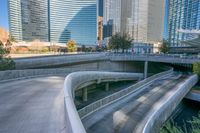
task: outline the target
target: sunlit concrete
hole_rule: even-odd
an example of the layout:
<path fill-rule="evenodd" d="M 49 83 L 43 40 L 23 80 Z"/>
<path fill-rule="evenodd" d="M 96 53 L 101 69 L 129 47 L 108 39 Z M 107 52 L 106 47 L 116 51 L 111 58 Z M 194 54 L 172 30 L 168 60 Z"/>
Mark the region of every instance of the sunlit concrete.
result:
<path fill-rule="evenodd" d="M 64 99 L 63 88 L 62 90 L 64 80 L 64 76 L 48 76 L 50 77 L 35 78 L 23 80 L 8 82 L 4 83 L 0 83 L 0 133 L 66 133 L 66 125 L 64 113 Z"/>

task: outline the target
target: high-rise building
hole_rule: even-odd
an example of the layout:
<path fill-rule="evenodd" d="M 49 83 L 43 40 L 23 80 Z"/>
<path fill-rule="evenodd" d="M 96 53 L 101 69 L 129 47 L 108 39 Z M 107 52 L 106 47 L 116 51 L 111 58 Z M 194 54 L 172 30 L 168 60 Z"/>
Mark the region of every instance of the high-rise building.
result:
<path fill-rule="evenodd" d="M 42 41 L 49 41 L 49 26 L 48 9 L 48 1 L 46 0 L 21 0 L 21 15 L 22 33 L 22 39 L 28 41 L 32 41 L 36 39 L 38 39 Z"/>
<path fill-rule="evenodd" d="M 9 19 L 9 26 L 10 32 L 12 35 L 12 36 L 18 40 L 23 40 L 22 33 L 22 20 L 21 5 L 21 0 L 9 0 L 8 3 L 9 7 L 8 5 Z"/>
<path fill-rule="evenodd" d="M 103 0 L 99 0 L 99 16 L 101 16 L 102 18 L 103 14 Z"/>
<path fill-rule="evenodd" d="M 96 44 L 97 39 L 98 21 L 98 0 L 9 0 L 10 31 L 13 36 L 18 40 L 33 41 L 31 40 L 38 39 L 44 41 L 49 41 L 55 43 L 66 43 L 70 40 L 75 40 L 78 44 L 83 45 L 92 45 Z"/>
<path fill-rule="evenodd" d="M 120 32 L 121 20 L 121 0 L 105 0 L 103 1 L 104 3 L 103 16 L 104 22 L 103 20 L 104 28 L 104 38 L 108 37 L 115 33 Z"/>
<path fill-rule="evenodd" d="M 169 8 L 168 27 L 168 40 L 170 44 L 171 47 L 183 47 L 187 45 L 181 44 L 181 41 L 193 39 L 192 38 L 196 35 L 192 34 L 188 34 L 183 32 L 179 32 L 179 31 L 184 30 L 200 30 L 200 0 L 169 0 L 169 4 L 168 2 Z"/>
<path fill-rule="evenodd" d="M 122 33 L 126 33 L 130 35 L 135 41 L 136 42 L 151 43 L 158 42 L 162 41 L 163 37 L 164 27 L 165 2 L 165 0 L 104 0 L 104 26 L 105 24 L 106 26 L 109 21 L 113 21 L 113 29 L 112 34 L 114 34 L 118 32 Z"/>
<path fill-rule="evenodd" d="M 50 38 L 52 42 L 58 42 L 65 43 L 69 40 L 75 40 L 78 44 L 83 45 L 81 44 L 87 45 L 91 45 L 95 44 L 97 40 L 98 18 L 98 9 L 97 4 L 98 6 L 98 1 L 96 0 L 61 0 L 63 1 L 57 0 L 50 0 Z"/>
<path fill-rule="evenodd" d="M 30 0 L 9 0 L 9 16 L 10 28 L 10 32 L 14 38 L 15 38 L 18 40 L 22 40 L 31 41 L 35 39 L 39 39 L 43 41 L 49 41 L 49 37 L 48 30 L 49 32 L 48 21 L 48 1 Z"/>

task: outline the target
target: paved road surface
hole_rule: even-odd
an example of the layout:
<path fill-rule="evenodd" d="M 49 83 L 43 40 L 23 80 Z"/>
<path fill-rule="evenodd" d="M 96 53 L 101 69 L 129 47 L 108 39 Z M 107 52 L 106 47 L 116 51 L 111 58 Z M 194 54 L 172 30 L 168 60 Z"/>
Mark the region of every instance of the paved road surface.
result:
<path fill-rule="evenodd" d="M 138 92 L 138 95 L 134 94 L 134 93 L 120 101 L 114 103 L 102 109 L 83 119 L 82 121 L 87 131 L 87 133 L 114 133 L 112 132 L 119 133 L 135 133 L 134 129 L 135 130 L 140 122 L 148 112 L 151 108 L 154 103 L 162 97 L 165 93 L 173 88 L 178 82 L 182 81 L 185 77 L 180 75 L 175 74 L 171 76 L 170 77 L 157 80 L 150 85 L 146 87 L 143 91 Z M 115 120 L 113 116 L 117 116 L 115 118 Z"/>
<path fill-rule="evenodd" d="M 64 106 L 63 86 L 64 80 L 64 76 L 48 76 L 50 77 L 45 77 L 29 79 L 25 80 L 15 81 L 4 83 L 0 83 L 0 133 L 65 133 Z"/>

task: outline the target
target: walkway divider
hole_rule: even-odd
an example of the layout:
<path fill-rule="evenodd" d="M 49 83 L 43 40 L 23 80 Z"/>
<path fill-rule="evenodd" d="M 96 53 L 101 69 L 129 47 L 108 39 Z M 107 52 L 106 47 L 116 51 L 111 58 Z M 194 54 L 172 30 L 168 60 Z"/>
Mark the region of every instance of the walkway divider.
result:
<path fill-rule="evenodd" d="M 137 75 L 131 75 L 130 73 L 126 73 L 106 72 L 76 72 L 68 75 L 65 80 L 64 85 L 65 106 L 66 114 L 65 114 L 67 122 L 67 128 L 69 133 L 86 133 L 85 129 L 81 121 L 81 119 L 102 108 L 130 94 L 139 89 L 143 86 L 149 84 L 155 80 L 164 76 L 167 76 L 173 73 L 173 68 L 170 69 L 170 70 L 156 74 L 137 83 L 132 86 L 120 91 L 113 94 L 95 102 L 89 105 L 78 111 L 76 109 L 74 102 L 74 94 L 78 87 L 79 89 L 82 83 L 88 82 L 92 80 L 103 81 L 107 82 L 110 81 L 118 81 L 136 76 Z"/>

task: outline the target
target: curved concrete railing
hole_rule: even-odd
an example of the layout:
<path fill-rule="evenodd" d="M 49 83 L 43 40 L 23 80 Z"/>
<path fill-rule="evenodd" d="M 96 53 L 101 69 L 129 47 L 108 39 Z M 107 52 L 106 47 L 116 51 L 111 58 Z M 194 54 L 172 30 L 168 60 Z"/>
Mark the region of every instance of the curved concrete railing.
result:
<path fill-rule="evenodd" d="M 173 71 L 173 69 L 170 69 L 170 70 L 156 74 L 137 83 L 127 88 L 115 93 L 108 96 L 93 103 L 83 108 L 78 111 L 79 115 L 81 118 L 82 119 L 92 113 L 95 112 L 95 111 L 100 109 L 107 105 L 112 103 L 138 90 L 144 85 L 148 84 L 152 82 L 157 79 L 172 73 Z"/>
<path fill-rule="evenodd" d="M 108 56 L 110 60 L 115 61 L 145 61 L 158 62 L 169 63 L 186 64 L 192 64 L 196 62 L 199 62 L 200 60 L 199 58 L 183 58 L 175 56 L 171 55 L 173 56 L 164 55 L 150 54 L 130 54 L 132 53 L 124 54 L 114 54 L 110 53 L 112 54 L 107 54 L 107 56 Z"/>
<path fill-rule="evenodd" d="M 66 114 L 65 112 L 67 123 L 67 128 L 69 133 L 85 133 L 85 130 L 82 124 L 81 120 L 74 104 L 74 92 L 78 89 L 80 89 L 80 86 L 87 82 L 96 81 L 99 83 L 102 82 L 115 81 L 131 79 L 135 79 L 135 77 L 141 77 L 141 74 L 133 73 L 127 73 L 109 72 L 104 72 L 88 71 L 86 72 L 75 72 L 68 75 L 65 80 L 64 85 L 64 90 L 65 104 Z"/>
<path fill-rule="evenodd" d="M 15 59 L 15 65 L 16 69 L 34 68 L 44 67 L 60 65 L 67 64 L 77 63 L 93 61 L 97 61 L 106 60 L 107 58 L 104 53 L 97 53 L 95 54 L 87 54 L 66 56 L 57 56 L 47 57 L 33 58 Z"/>
<path fill-rule="evenodd" d="M 93 62 L 84 63 L 73 65 L 69 65 L 65 67 L 61 68 L 55 68 L 37 69 L 32 69 L 16 70 L 12 70 L 0 71 L 0 82 L 10 81 L 24 79 L 36 77 L 46 76 L 53 75 L 64 75 L 72 72 L 81 71 L 110 71 L 126 72 L 126 71 L 130 72 L 135 71 L 135 68 L 131 65 L 128 63 L 124 65 L 128 66 L 126 67 L 120 63 L 116 63 L 108 61 L 95 61 Z"/>
<path fill-rule="evenodd" d="M 154 133 L 159 132 L 160 128 L 162 125 L 167 119 L 180 102 L 189 91 L 198 81 L 198 77 L 197 75 L 193 75 L 191 76 L 182 82 L 177 85 L 174 89 L 165 94 L 163 98 L 161 99 L 154 105 L 145 118 L 141 123 L 136 130 L 137 133 Z"/>
<path fill-rule="evenodd" d="M 130 87 L 125 90 L 123 90 L 105 98 L 98 101 L 80 110 L 79 111 L 79 115 L 74 104 L 74 91 L 82 84 L 89 81 L 94 80 L 102 80 L 102 78 L 105 82 L 107 80 L 111 80 L 110 81 L 114 79 L 121 80 L 134 77 L 137 75 L 133 74 L 123 73 L 103 72 L 79 72 L 73 73 L 67 76 L 65 80 L 64 87 L 65 100 L 67 124 L 67 129 L 68 129 L 70 133 L 85 133 L 85 130 L 82 124 L 80 117 L 83 117 L 96 110 L 99 109 L 108 104 L 115 101 L 115 100 L 119 100 L 123 96 L 125 96 L 130 93 L 135 89 L 145 84 L 145 83 L 149 83 L 152 82 L 158 78 L 168 75 L 173 73 L 173 69 L 170 69 L 170 70 L 154 75 L 142 81 L 137 83 L 134 87 Z"/>
<path fill-rule="evenodd" d="M 192 90 L 184 97 L 187 99 L 195 101 L 200 102 L 200 91 L 198 90 Z"/>

